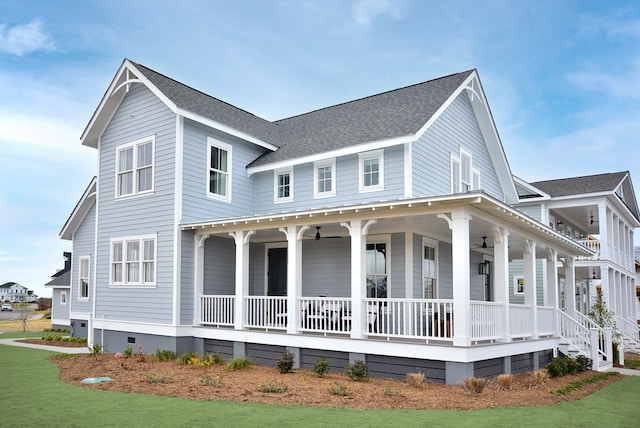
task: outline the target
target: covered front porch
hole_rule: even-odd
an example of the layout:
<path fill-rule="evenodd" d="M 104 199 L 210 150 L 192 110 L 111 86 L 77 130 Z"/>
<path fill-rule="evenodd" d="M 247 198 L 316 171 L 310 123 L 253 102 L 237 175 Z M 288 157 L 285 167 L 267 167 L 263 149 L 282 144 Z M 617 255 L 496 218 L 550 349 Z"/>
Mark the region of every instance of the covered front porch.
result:
<path fill-rule="evenodd" d="M 573 262 L 576 256 L 589 256 L 591 251 L 482 192 L 444 197 L 428 198 L 208 222 L 184 225 L 183 231 L 193 231 L 195 240 L 195 266 L 194 325 L 229 330 L 302 336 L 430 344 L 460 347 L 518 342 L 560 336 L 559 290 L 572 297 L 575 293 L 576 274 Z M 576 311 L 569 298 L 564 307 L 568 314 Z"/>

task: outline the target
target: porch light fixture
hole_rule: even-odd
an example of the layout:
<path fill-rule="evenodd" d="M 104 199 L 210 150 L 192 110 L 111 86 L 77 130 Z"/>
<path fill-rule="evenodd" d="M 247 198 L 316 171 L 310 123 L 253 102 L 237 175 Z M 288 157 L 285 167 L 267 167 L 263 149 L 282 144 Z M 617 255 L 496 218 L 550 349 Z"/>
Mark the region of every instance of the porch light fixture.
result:
<path fill-rule="evenodd" d="M 596 277 L 596 273 L 594 269 L 592 276 L 592 280 L 593 278 L 595 281 Z"/>
<path fill-rule="evenodd" d="M 556 223 L 556 227 L 564 224 L 562 220 L 557 220 Z"/>
<path fill-rule="evenodd" d="M 317 241 L 321 239 L 320 233 L 319 231 L 321 227 L 320 226 L 316 226 L 317 232 L 315 236 L 315 240 Z"/>
<path fill-rule="evenodd" d="M 486 242 L 487 236 L 482 236 L 483 242 L 481 246 L 481 248 L 485 249 L 487 248 L 487 244 Z"/>
<path fill-rule="evenodd" d="M 484 262 L 479 263 L 479 274 L 482 275 L 489 275 L 489 263 L 488 261 L 484 261 Z"/>

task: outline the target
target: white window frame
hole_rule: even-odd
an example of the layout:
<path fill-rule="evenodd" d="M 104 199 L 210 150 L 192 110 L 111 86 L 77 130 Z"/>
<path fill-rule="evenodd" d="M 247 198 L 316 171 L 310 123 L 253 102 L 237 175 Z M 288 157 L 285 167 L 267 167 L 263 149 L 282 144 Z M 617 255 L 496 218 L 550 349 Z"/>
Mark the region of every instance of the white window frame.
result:
<path fill-rule="evenodd" d="M 359 192 L 379 191 L 384 189 L 384 150 L 380 149 L 359 154 Z M 365 180 L 365 161 L 378 159 L 378 183 L 373 185 L 366 185 Z"/>
<path fill-rule="evenodd" d="M 294 200 L 293 190 L 294 186 L 293 185 L 294 181 L 293 170 L 292 168 L 280 169 L 274 171 L 274 203 L 289 202 Z M 289 195 L 285 197 L 280 197 L 279 194 L 280 186 L 279 181 L 279 177 L 288 174 L 289 178 L 289 185 L 288 183 L 289 191 Z"/>
<path fill-rule="evenodd" d="M 332 197 L 336 195 L 337 180 L 336 167 L 336 163 L 335 158 L 314 162 L 314 198 Z M 326 191 L 320 192 L 318 184 L 319 184 L 319 169 L 331 167 L 331 191 Z"/>
<path fill-rule="evenodd" d="M 110 239 L 110 254 L 109 285 L 117 287 L 153 288 L 156 286 L 158 257 L 157 256 L 157 234 L 149 234 L 147 235 L 133 236 L 114 238 Z M 134 244 L 138 243 L 136 259 L 128 259 L 128 244 Z M 153 258 L 145 259 L 145 242 L 152 241 Z M 149 263 L 153 263 L 153 267 L 150 273 L 152 277 L 150 281 L 145 281 L 146 277 L 146 272 L 145 268 Z M 114 251 L 115 245 L 120 245 L 120 260 L 114 260 Z M 137 271 L 137 281 L 129 280 L 130 269 Z M 115 278 L 114 272 L 118 265 L 120 268 L 119 278 Z"/>
<path fill-rule="evenodd" d="M 90 266 L 91 268 L 90 260 L 90 256 L 80 256 L 78 260 L 78 300 L 88 300 L 90 291 L 89 291 L 91 283 L 90 280 Z M 86 281 L 86 295 L 83 294 L 83 281 Z M 83 264 L 86 263 L 86 277 L 83 273 Z"/>
<path fill-rule="evenodd" d="M 472 153 L 460 147 L 457 154 L 451 153 L 450 158 L 451 188 L 451 193 L 463 193 L 481 189 L 481 173 L 473 164 L 473 157 Z"/>
<path fill-rule="evenodd" d="M 155 171 L 155 135 L 142 138 L 116 147 L 115 172 L 115 195 L 117 199 L 121 199 L 150 194 L 154 193 Z M 138 147 L 151 143 L 151 164 L 142 166 L 138 165 Z M 132 150 L 132 168 L 120 171 L 120 153 L 130 149 Z M 149 189 L 140 190 L 139 172 L 148 168 L 152 169 L 150 178 L 151 184 Z M 131 193 L 121 193 L 121 187 L 120 183 L 121 177 L 128 173 L 132 174 Z"/>
<path fill-rule="evenodd" d="M 424 267 L 424 255 L 425 247 L 430 247 L 434 249 L 435 281 L 432 299 L 437 299 L 439 294 L 439 270 L 438 247 L 438 241 L 429 238 L 423 237 L 422 240 L 421 256 L 422 264 L 421 268 L 422 272 L 422 294 L 420 298 L 426 299 L 425 295 L 426 289 L 425 285 L 426 273 Z"/>
<path fill-rule="evenodd" d="M 66 290 L 60 292 L 60 299 L 59 303 L 64 306 L 68 305 L 67 304 L 67 292 Z"/>
<path fill-rule="evenodd" d="M 210 137 L 207 137 L 207 161 L 206 172 L 206 191 L 207 197 L 218 200 L 229 202 L 232 200 L 232 187 L 233 166 L 232 145 L 220 141 Z M 211 168 L 211 152 L 214 147 L 218 149 L 226 151 L 227 155 L 227 171 L 215 170 Z M 211 174 L 213 171 L 226 174 L 225 196 L 211 191 Z"/>
<path fill-rule="evenodd" d="M 526 285 L 524 281 L 524 276 L 520 275 L 518 275 L 513 277 L 513 294 L 516 295 L 524 295 L 525 293 L 525 289 Z M 519 281 L 522 281 L 522 291 L 519 291 Z"/>
<path fill-rule="evenodd" d="M 391 298 L 391 239 L 390 235 L 378 235 L 376 236 L 370 236 L 367 240 L 365 247 L 365 280 L 370 274 L 368 271 L 368 264 L 366 258 L 366 245 L 385 244 L 385 263 L 386 287 L 386 299 Z M 364 293 L 367 293 L 366 289 Z M 380 298 L 379 296 L 374 298 Z"/>

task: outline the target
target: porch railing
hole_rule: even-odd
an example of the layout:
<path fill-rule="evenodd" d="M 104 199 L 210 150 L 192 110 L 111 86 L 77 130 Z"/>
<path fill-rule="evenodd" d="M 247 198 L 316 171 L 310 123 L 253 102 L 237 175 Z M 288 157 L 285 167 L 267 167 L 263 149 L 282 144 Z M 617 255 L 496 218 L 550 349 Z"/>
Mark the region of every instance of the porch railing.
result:
<path fill-rule="evenodd" d="M 589 318 L 578 312 L 572 317 L 562 311 L 558 311 L 559 319 L 560 334 L 579 352 L 591 358 L 594 370 L 599 370 L 603 364 L 613 364 L 613 354 L 611 348 L 611 329 L 604 330 L 598 326 Z"/>
<path fill-rule="evenodd" d="M 252 328 L 261 328 L 279 330 L 283 330 L 287 328 L 287 298 L 284 296 L 244 296 L 245 323 L 245 327 Z"/>
<path fill-rule="evenodd" d="M 640 329 L 636 321 L 632 321 L 626 318 L 618 317 L 616 320 L 616 326 L 620 333 L 625 337 L 635 342 L 635 344 L 640 345 Z"/>
<path fill-rule="evenodd" d="M 510 336 L 513 338 L 527 338 L 532 336 L 533 327 L 532 320 L 532 309 L 531 305 L 509 304 Z"/>
<path fill-rule="evenodd" d="M 502 324 L 500 315 L 503 309 L 503 303 L 479 301 L 473 301 L 470 303 L 471 323 L 471 337 L 472 341 L 481 341 L 498 340 L 502 338 Z"/>
<path fill-rule="evenodd" d="M 223 326 L 233 326 L 235 318 L 235 296 L 229 295 L 200 295 L 200 324 L 204 325 Z"/>
<path fill-rule="evenodd" d="M 576 259 L 579 260 L 600 260 L 600 241 L 591 239 L 584 239 L 577 241 L 581 244 L 589 249 L 595 253 L 594 256 L 577 256 Z"/>
<path fill-rule="evenodd" d="M 328 333 L 345 334 L 350 334 L 351 328 L 351 298 L 323 297 L 303 297 L 298 299 L 300 314 L 298 327 L 300 331 Z"/>
<path fill-rule="evenodd" d="M 542 306 L 537 306 L 537 330 L 538 336 L 553 336 L 555 333 L 555 314 L 556 310 L 552 307 Z"/>

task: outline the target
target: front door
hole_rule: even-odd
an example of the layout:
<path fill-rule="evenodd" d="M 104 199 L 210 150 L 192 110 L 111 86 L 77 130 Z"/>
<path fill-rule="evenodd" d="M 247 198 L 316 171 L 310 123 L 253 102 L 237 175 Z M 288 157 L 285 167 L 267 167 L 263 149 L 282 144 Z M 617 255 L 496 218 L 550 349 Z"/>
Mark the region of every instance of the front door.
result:
<path fill-rule="evenodd" d="M 285 296 L 287 293 L 287 248 L 270 248 L 268 251 L 268 268 L 267 295 L 272 296 Z"/>

